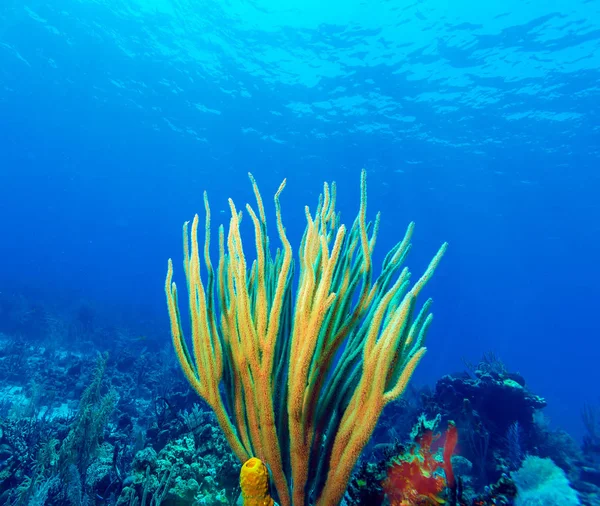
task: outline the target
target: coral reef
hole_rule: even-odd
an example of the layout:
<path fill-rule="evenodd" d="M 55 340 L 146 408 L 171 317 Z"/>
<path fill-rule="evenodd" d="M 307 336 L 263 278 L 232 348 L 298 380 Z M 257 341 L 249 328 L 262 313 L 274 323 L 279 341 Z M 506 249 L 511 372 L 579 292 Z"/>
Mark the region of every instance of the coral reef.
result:
<path fill-rule="evenodd" d="M 368 451 L 356 470 L 348 491 L 348 505 L 386 505 L 386 487 L 382 487 L 388 471 L 399 457 L 411 455 L 411 445 L 424 429 L 433 430 L 442 423 L 455 420 L 459 436 L 457 454 L 452 459 L 454 473 L 457 477 L 454 494 L 447 494 L 447 501 L 452 504 L 473 506 L 531 504 L 533 493 L 525 494 L 518 478 L 524 474 L 523 467 L 535 457 L 553 465 L 564 478 L 556 481 L 568 486 L 564 496 L 585 505 L 600 504 L 599 490 L 595 481 L 599 467 L 593 450 L 594 430 L 584 439 L 583 451 L 565 431 L 551 429 L 543 416 L 546 400 L 527 389 L 523 376 L 509 371 L 495 355 L 490 353 L 485 355 L 476 366 L 468 366 L 465 372 L 440 378 L 433 389 L 411 390 L 406 398 L 390 406 L 385 412 Z M 596 427 L 589 407 L 584 413 L 587 424 Z M 421 457 L 420 462 L 427 462 L 428 458 Z M 444 461 L 439 454 L 433 458 Z"/>
<path fill-rule="evenodd" d="M 5 334 L 0 336 L 0 503 L 9 506 L 42 505 L 50 506 L 179 505 L 235 505 L 240 497 L 239 464 L 210 409 L 189 388 L 170 349 L 146 339 L 132 339 L 125 347 L 115 343 L 107 353 L 98 353 L 93 341 L 99 333 L 100 317 L 82 314 L 88 329 L 78 341 L 58 340 L 51 333 L 34 340 Z M 461 372 L 441 377 L 433 387 L 408 388 L 403 397 L 387 406 L 368 446 L 356 466 L 342 503 L 347 506 L 385 506 L 394 503 L 438 504 L 443 499 L 448 506 L 527 506 L 531 504 L 600 505 L 600 410 L 591 403 L 582 409 L 582 424 L 586 431 L 581 445 L 564 431 L 555 429 L 543 415 L 546 400 L 530 390 L 523 376 L 509 371 L 494 354 L 486 354 L 478 363 Z M 453 480 L 448 480 L 444 436 L 450 420 L 456 424 L 458 440 L 451 459 Z M 56 328 L 69 328 L 40 306 L 27 318 L 42 317 Z M 47 325 L 25 319 L 29 329 L 46 329 Z"/>

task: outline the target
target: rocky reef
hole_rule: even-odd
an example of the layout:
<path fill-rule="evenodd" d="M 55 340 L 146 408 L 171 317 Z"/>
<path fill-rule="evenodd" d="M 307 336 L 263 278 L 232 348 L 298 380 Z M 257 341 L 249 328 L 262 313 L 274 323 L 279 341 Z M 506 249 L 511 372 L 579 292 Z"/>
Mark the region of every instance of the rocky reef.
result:
<path fill-rule="evenodd" d="M 100 318 L 84 306 L 69 320 L 34 310 L 15 316 L 13 304 L 10 318 L 3 319 L 4 333 L 0 335 L 0 503 L 8 505 L 104 505 L 231 505 L 239 501 L 239 463 L 231 452 L 211 412 L 190 389 L 169 346 L 161 340 L 102 325 Z M 600 505 L 600 409 L 591 403 L 582 409 L 582 423 L 587 431 L 581 444 L 564 431 L 553 429 L 544 415 L 546 399 L 529 389 L 523 376 L 508 370 L 499 358 L 490 352 L 474 365 L 466 364 L 463 371 L 441 377 L 433 387 L 410 388 L 403 397 L 387 407 L 356 469 L 344 500 L 345 506 L 433 505 L 442 503 L 466 506 L 554 504 Z"/>

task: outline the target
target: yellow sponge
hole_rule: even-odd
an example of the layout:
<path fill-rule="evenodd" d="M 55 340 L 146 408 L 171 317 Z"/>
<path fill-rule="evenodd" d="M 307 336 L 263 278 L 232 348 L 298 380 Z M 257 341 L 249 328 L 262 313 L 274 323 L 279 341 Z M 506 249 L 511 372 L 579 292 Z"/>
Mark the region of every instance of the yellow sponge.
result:
<path fill-rule="evenodd" d="M 240 484 L 242 492 L 243 502 L 244 506 L 273 506 L 274 502 L 269 493 L 269 476 L 267 468 L 260 459 L 253 457 L 244 463 L 241 469 L 240 476 Z"/>

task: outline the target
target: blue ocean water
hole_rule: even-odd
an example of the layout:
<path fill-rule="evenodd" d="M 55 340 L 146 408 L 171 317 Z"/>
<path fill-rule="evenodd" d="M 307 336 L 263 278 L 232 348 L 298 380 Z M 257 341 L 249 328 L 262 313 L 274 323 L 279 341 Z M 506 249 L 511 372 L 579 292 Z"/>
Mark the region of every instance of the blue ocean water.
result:
<path fill-rule="evenodd" d="M 0 285 L 2 299 L 26 298 L 29 304 L 63 311 L 83 304 L 157 348 L 170 344 L 170 330 L 163 289 L 168 257 L 174 258 L 178 283 L 183 287 L 181 224 L 203 210 L 202 192 L 209 192 L 214 227 L 229 220 L 228 197 L 241 208 L 254 198 L 247 174 L 252 171 L 261 189 L 271 221 L 274 217 L 271 196 L 287 177 L 282 203 L 285 223 L 293 245 L 298 244 L 305 225 L 304 205 L 314 210 L 323 181 L 336 181 L 342 220 L 351 225 L 359 205 L 361 168 L 368 172 L 368 216 L 383 213 L 374 259 L 378 265 L 414 219 L 416 228 L 408 266 L 420 274 L 443 241 L 449 241 L 448 251 L 426 291 L 434 300 L 434 321 L 427 341 L 428 351 L 414 377 L 415 384 L 431 383 L 492 351 L 549 403 L 544 411 L 555 428 L 564 428 L 579 441 L 585 432 L 580 413 L 586 403 L 598 403 L 600 247 L 600 2 L 591 0 L 469 1 L 321 1 L 57 0 L 52 2 L 4 0 L 0 9 Z"/>

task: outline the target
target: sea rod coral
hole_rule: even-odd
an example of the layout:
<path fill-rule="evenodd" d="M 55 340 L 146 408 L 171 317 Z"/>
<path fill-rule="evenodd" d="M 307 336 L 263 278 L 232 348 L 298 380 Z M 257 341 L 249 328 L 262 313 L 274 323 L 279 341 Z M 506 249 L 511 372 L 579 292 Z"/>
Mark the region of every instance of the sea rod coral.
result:
<path fill-rule="evenodd" d="M 227 235 L 223 226 L 219 227 L 219 256 L 216 272 L 210 257 L 211 223 L 210 206 L 205 192 L 205 237 L 202 251 L 198 243 L 199 216 L 183 226 L 184 268 L 187 281 L 192 347 L 191 351 L 186 344 L 171 259 L 165 285 L 174 346 L 185 376 L 199 395 L 211 406 L 233 450 L 242 463 L 255 456 L 268 465 L 281 506 L 332 506 L 341 502 L 354 467 L 385 405 L 401 395 L 425 352 L 424 341 L 432 320 L 430 299 L 417 311 L 416 298 L 433 274 L 448 246 L 444 243 L 417 282 L 411 285 L 409 269 L 401 267 L 409 250 L 414 224 L 410 224 L 402 240 L 388 253 L 375 280 L 372 258 L 379 226 L 379 214 L 374 222 L 367 222 L 366 172 L 362 171 L 359 215 L 348 230 L 336 210 L 336 186 L 325 184 L 314 215 L 306 207 L 306 228 L 299 247 L 298 278 L 295 283 L 292 248 L 283 225 L 280 197 L 285 180 L 274 196 L 277 229 L 281 245 L 272 256 L 264 206 L 255 179 L 250 175 L 257 207 L 245 206 L 254 229 L 255 260 L 248 266 L 240 229 L 242 214 L 229 199 L 231 214 Z M 201 277 L 201 256 L 204 264 Z"/>

